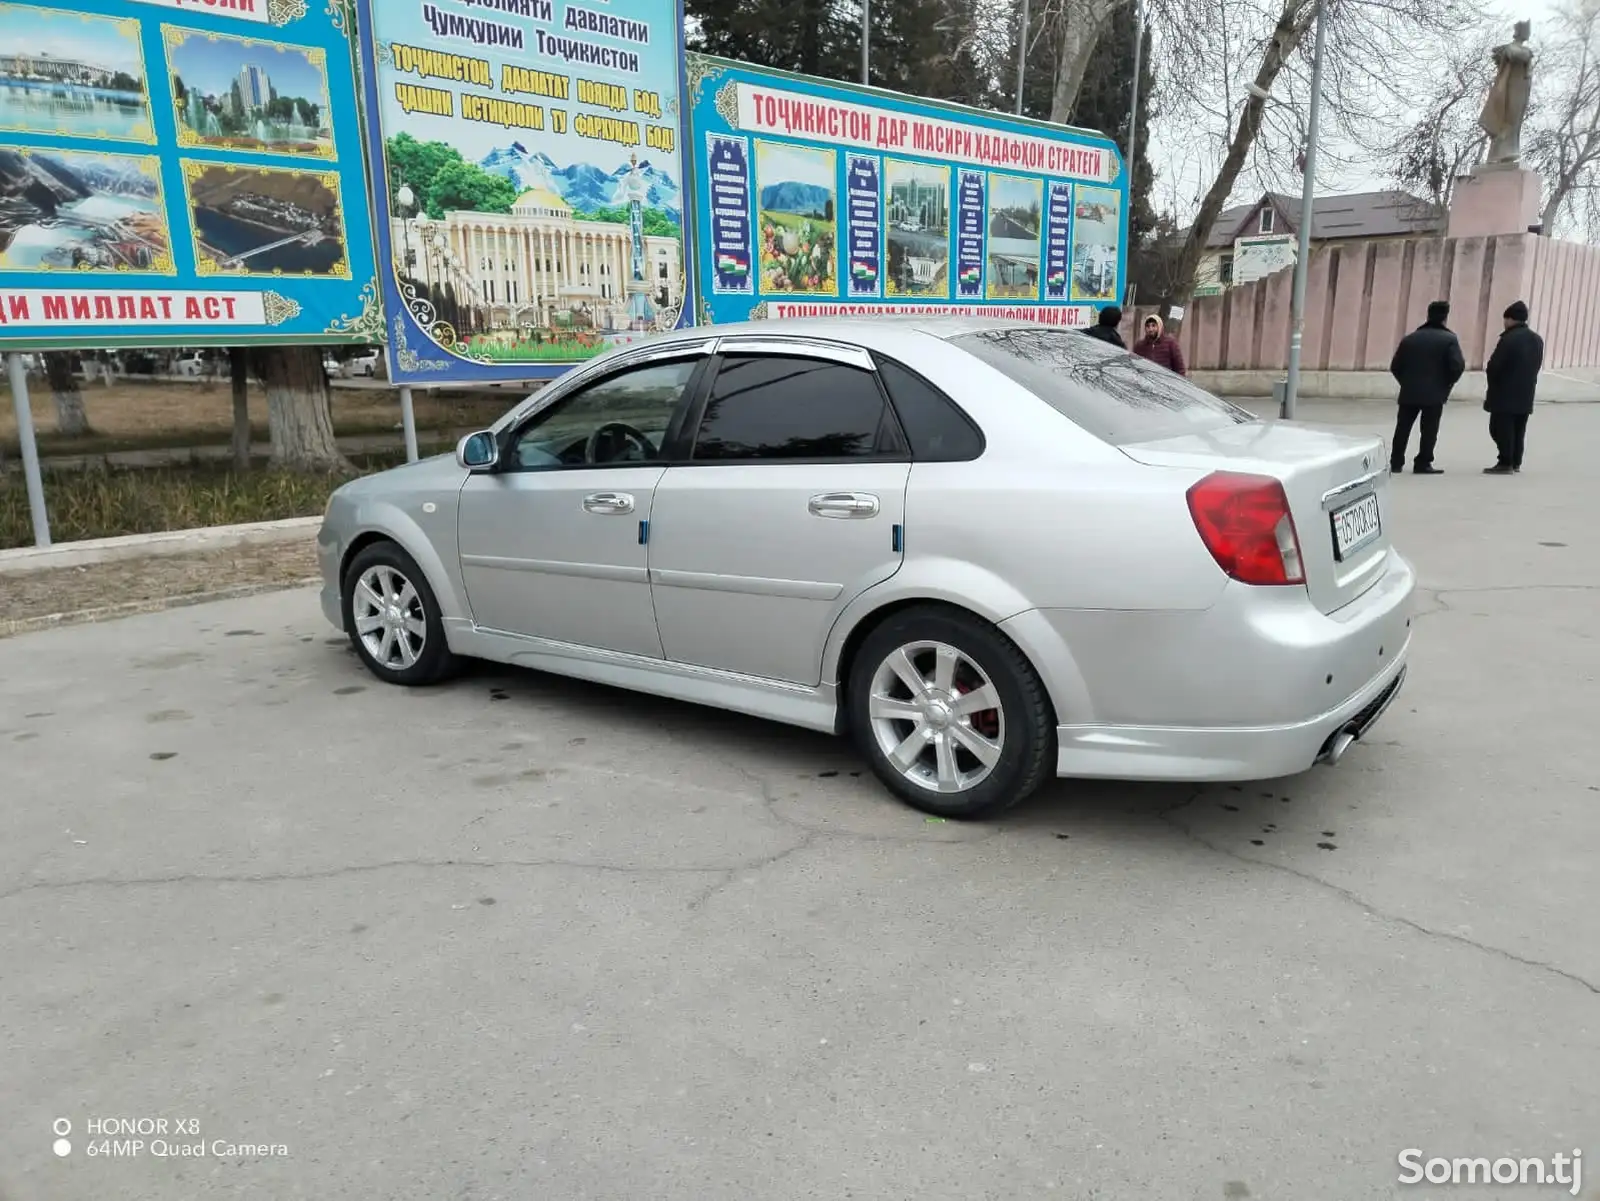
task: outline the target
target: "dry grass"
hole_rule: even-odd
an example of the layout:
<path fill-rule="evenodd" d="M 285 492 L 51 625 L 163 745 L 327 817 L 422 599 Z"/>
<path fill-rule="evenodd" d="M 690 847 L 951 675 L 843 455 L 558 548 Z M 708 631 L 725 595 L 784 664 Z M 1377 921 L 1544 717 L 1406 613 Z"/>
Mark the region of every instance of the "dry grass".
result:
<path fill-rule="evenodd" d="M 53 542 L 61 542 L 321 515 L 332 490 L 346 478 L 259 470 L 238 473 L 220 465 L 175 468 L 92 470 L 48 473 L 45 478 L 45 497 Z M 0 476 L 0 549 L 34 544 L 23 476 L 15 472 Z M 353 461 L 359 472 L 382 470 L 405 460 L 401 454 L 356 457 Z"/>
<path fill-rule="evenodd" d="M 38 380 L 29 388 L 34 424 L 41 455 L 96 454 L 155 447 L 227 444 L 232 430 L 232 392 L 227 380 L 189 383 L 120 380 L 110 386 L 99 382 L 85 384 L 82 393 L 92 434 L 82 438 L 64 438 L 57 432 L 55 407 L 48 386 Z M 476 428 L 489 424 L 521 398 L 511 391 L 453 394 L 420 392 L 413 394 L 418 431 Z M 397 393 L 391 389 L 334 388 L 331 407 L 336 432 L 342 436 L 399 431 L 401 419 Z M 0 386 L 0 453 L 17 454 L 17 424 L 9 390 Z M 267 408 L 264 390 L 253 385 L 249 393 L 250 418 L 257 440 L 267 439 Z"/>
<path fill-rule="evenodd" d="M 317 574 L 314 535 L 290 541 L 203 552 L 44 570 L 7 575 L 0 589 L 0 623 L 209 593 L 243 585 L 291 586 Z"/>

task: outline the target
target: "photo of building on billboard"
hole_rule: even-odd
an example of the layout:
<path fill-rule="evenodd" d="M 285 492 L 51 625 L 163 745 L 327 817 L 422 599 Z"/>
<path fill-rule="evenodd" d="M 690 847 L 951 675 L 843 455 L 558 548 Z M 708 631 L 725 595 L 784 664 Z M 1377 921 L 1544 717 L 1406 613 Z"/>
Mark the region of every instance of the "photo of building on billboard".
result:
<path fill-rule="evenodd" d="M 1039 291 L 1043 185 L 1041 179 L 992 174 L 988 178 L 987 269 L 987 295 L 989 299 L 1038 299 Z"/>
<path fill-rule="evenodd" d="M 794 147 L 760 140 L 756 144 L 756 171 L 760 248 L 760 284 L 762 291 L 800 295 L 837 295 L 837 157 L 834 151 Z"/>
<path fill-rule="evenodd" d="M 138 21 L 0 2 L 0 130 L 45 135 L 110 139 L 153 144 L 155 139 Z"/>
<path fill-rule="evenodd" d="M 1115 190 L 1080 186 L 1076 190 L 1073 225 L 1072 276 L 1071 298 L 1076 301 L 1107 301 L 1117 299 L 1119 247 L 1121 231 L 1120 193 Z"/>
<path fill-rule="evenodd" d="M 164 34 L 178 145 L 327 158 L 335 157 L 325 56 L 319 49 L 164 26 Z"/>
<path fill-rule="evenodd" d="M 887 263 L 887 295 L 894 297 L 948 297 L 950 290 L 950 168 L 887 158 L 884 162 Z"/>
<path fill-rule="evenodd" d="M 589 359 L 614 346 L 678 324 L 686 296 L 683 159 L 679 96 L 681 28 L 674 6 L 654 0 L 614 0 L 604 16 L 616 35 L 585 40 L 594 60 L 583 66 L 540 54 L 532 28 L 507 23 L 486 8 L 478 15 L 494 37 L 477 45 L 442 45 L 425 15 L 431 5 L 373 5 L 364 38 L 375 42 L 371 97 L 380 132 L 372 176 L 385 193 L 391 305 L 396 373 L 465 373 L 484 379 L 521 364 L 552 369 Z M 553 0 L 553 24 L 560 27 L 568 14 L 566 0 Z"/>
<path fill-rule="evenodd" d="M 174 270 L 159 161 L 156 157 L 0 145 L 0 270 L 172 274 Z"/>

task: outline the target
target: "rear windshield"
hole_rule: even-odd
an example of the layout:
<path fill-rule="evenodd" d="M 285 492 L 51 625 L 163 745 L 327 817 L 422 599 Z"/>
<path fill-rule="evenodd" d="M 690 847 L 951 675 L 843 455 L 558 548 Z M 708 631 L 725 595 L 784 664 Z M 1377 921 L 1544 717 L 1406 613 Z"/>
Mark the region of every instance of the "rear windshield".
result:
<path fill-rule="evenodd" d="M 1116 447 L 1256 421 L 1256 415 L 1216 397 L 1165 368 L 1075 330 L 1029 327 L 987 330 L 958 336 L 950 341 L 1011 378 L 1091 434 Z"/>

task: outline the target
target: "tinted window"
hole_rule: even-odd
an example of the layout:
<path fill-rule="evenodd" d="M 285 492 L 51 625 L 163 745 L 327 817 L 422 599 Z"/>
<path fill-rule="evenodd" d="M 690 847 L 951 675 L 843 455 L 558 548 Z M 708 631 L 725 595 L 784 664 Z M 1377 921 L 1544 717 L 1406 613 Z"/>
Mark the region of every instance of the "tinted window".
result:
<path fill-rule="evenodd" d="M 885 438 L 884 452 L 893 449 L 886 436 L 889 416 L 880 388 L 871 372 L 816 359 L 773 357 L 730 357 L 723 360 L 706 405 L 693 452 L 696 461 L 718 461 L 752 459 L 824 459 L 866 457 L 879 452 L 881 438 Z"/>
<path fill-rule="evenodd" d="M 975 427 L 948 398 L 920 377 L 893 361 L 879 360 L 880 377 L 887 389 L 914 457 L 924 461 L 962 461 L 977 458 L 983 451 L 983 442 Z"/>
<path fill-rule="evenodd" d="M 597 382 L 535 417 L 514 439 L 511 458 L 513 465 L 524 469 L 583 466 L 647 461 L 659 457 L 669 424 L 699 361 L 684 360 L 636 368 Z"/>
<path fill-rule="evenodd" d="M 1216 397 L 1174 373 L 1109 344 L 1070 330 L 1026 327 L 983 331 L 956 337 L 950 341 L 1022 385 L 1086 431 L 1113 445 L 1147 441 L 1255 421 L 1256 416 Z"/>

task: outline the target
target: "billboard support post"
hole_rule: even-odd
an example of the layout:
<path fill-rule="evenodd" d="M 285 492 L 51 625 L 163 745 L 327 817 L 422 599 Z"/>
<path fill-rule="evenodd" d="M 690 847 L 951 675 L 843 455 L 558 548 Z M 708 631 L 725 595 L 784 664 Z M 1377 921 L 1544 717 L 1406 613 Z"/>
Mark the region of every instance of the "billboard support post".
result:
<path fill-rule="evenodd" d="M 412 389 L 408 386 L 402 386 L 399 390 L 399 397 L 407 461 L 413 463 L 419 460 L 419 454 Z"/>
<path fill-rule="evenodd" d="M 35 439 L 25 363 L 21 354 L 13 352 L 7 356 L 9 380 L 18 428 L 19 440 L 36 546 L 43 548 L 51 546 L 48 518 L 42 484 L 42 472 Z"/>

